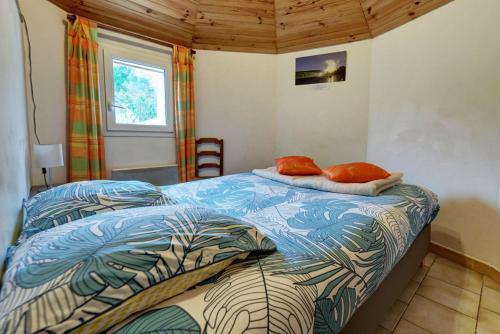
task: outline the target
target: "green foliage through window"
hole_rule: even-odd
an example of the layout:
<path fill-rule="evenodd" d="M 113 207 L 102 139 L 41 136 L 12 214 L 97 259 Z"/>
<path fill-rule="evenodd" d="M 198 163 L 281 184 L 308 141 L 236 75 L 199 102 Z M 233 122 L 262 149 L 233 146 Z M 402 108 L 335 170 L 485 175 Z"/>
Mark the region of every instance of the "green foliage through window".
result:
<path fill-rule="evenodd" d="M 113 60 L 114 94 L 114 103 L 117 123 L 126 124 L 137 124 L 158 118 L 158 98 L 157 94 L 162 92 L 158 91 L 157 82 L 163 80 L 164 73 L 152 68 L 151 69 L 138 67 L 119 61 Z"/>

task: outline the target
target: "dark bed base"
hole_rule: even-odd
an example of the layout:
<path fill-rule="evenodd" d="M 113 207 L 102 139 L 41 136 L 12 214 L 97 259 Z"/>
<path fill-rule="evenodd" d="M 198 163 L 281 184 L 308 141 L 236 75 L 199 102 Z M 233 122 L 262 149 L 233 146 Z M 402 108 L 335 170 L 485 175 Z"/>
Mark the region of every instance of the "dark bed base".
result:
<path fill-rule="evenodd" d="M 419 235 L 404 256 L 383 281 L 376 291 L 372 295 L 356 312 L 341 332 L 343 334 L 364 334 L 375 333 L 376 329 L 387 313 L 392 305 L 402 293 L 418 270 L 424 258 L 427 253 L 430 242 L 430 236 L 431 228 L 429 224 Z"/>

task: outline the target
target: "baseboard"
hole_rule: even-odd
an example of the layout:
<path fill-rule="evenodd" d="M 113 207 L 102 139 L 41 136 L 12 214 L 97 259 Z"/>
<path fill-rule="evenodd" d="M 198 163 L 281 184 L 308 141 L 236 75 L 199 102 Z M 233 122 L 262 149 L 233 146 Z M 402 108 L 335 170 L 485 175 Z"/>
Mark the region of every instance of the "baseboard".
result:
<path fill-rule="evenodd" d="M 472 257 L 458 252 L 454 250 L 440 244 L 433 242 L 430 243 L 429 251 L 449 260 L 459 264 L 465 267 L 487 276 L 495 281 L 500 284 L 500 270 L 494 266 Z"/>

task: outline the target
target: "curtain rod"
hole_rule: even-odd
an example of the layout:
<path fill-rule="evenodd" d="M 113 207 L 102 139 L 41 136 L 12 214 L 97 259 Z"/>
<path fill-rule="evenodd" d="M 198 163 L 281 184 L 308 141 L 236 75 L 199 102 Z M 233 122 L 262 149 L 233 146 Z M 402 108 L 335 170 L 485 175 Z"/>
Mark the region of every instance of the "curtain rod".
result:
<path fill-rule="evenodd" d="M 141 34 L 132 32 L 127 30 L 115 27 L 110 25 L 97 22 L 98 26 L 99 27 L 108 30 L 125 34 L 134 37 L 155 43 L 172 48 L 174 44 L 161 40 L 154 38 L 149 37 Z M 72 23 L 76 20 L 77 16 L 73 14 L 68 14 L 66 19 Z M 191 54 L 194 55 L 196 54 L 196 50 L 191 50 Z"/>

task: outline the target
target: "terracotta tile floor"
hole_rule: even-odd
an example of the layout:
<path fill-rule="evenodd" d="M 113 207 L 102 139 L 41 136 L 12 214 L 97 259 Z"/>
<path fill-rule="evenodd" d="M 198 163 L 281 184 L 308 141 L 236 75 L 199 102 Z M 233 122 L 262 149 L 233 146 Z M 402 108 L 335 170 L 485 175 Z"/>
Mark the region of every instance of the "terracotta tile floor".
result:
<path fill-rule="evenodd" d="M 424 261 L 424 265 L 415 276 L 401 296 L 395 303 L 378 329 L 377 334 L 389 333 L 404 334 L 423 333 L 446 334 L 466 334 L 470 333 L 487 334 L 500 334 L 500 285 L 489 278 L 429 252 Z"/>

